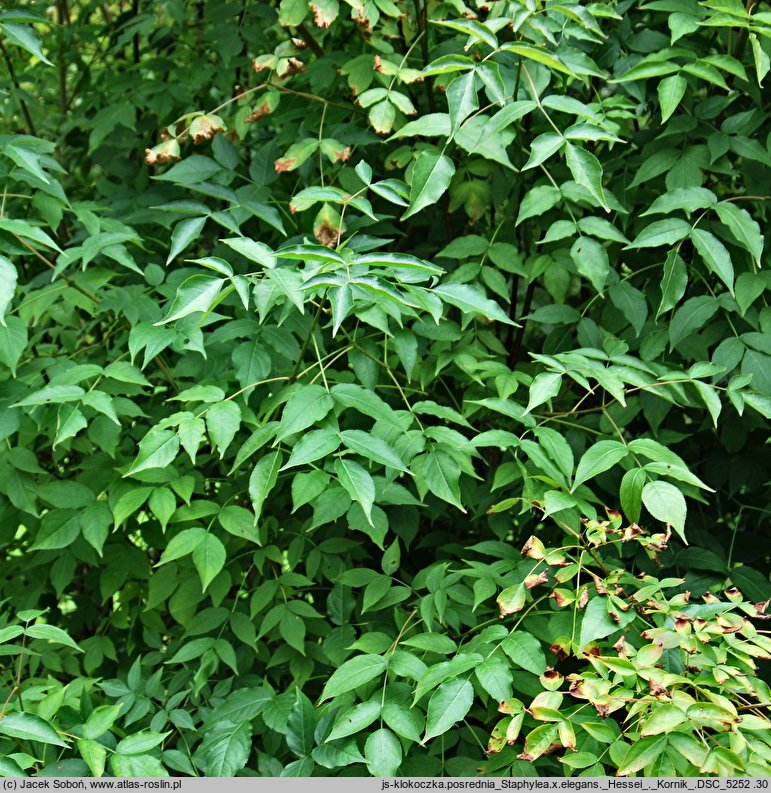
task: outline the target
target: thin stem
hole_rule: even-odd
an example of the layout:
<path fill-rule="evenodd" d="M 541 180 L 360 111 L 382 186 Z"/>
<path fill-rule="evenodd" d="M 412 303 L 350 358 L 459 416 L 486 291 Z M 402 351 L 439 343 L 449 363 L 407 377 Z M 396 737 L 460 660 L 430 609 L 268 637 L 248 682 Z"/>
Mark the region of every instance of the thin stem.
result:
<path fill-rule="evenodd" d="M 278 381 L 287 381 L 291 378 L 288 376 L 277 376 L 252 383 L 242 388 L 225 398 L 223 401 L 230 401 L 246 391 L 247 391 L 260 385 Z"/>
<path fill-rule="evenodd" d="M 30 251 L 48 267 L 53 270 L 56 270 L 55 265 L 51 262 L 37 250 L 22 238 L 13 232 L 11 232 L 15 239 Z M 93 294 L 79 285 L 67 276 L 62 273 L 61 277 L 67 284 L 97 304 L 101 301 Z"/>
<path fill-rule="evenodd" d="M 317 343 L 316 341 L 315 334 L 311 334 L 311 339 L 313 343 L 315 353 L 317 358 L 321 376 L 324 383 L 325 388 L 328 392 L 330 391 L 329 384 L 327 380 L 325 370 L 325 366 L 321 358 Z"/>
<path fill-rule="evenodd" d="M 17 668 L 17 672 L 15 682 L 15 686 L 18 695 L 20 708 L 24 711 L 24 706 L 21 688 L 21 681 L 24 657 L 24 652 L 26 644 L 26 633 L 24 633 L 22 637 L 22 641 Z"/>
<path fill-rule="evenodd" d="M 353 112 L 362 115 L 366 115 L 366 111 L 351 105 L 346 105 L 328 100 L 310 93 L 298 91 L 275 83 L 271 83 L 271 87 L 282 92 L 301 97 L 314 102 L 320 103 L 343 110 L 347 112 Z"/>
<path fill-rule="evenodd" d="M 12 60 L 4 45 L 3 41 L 0 39 L 0 49 L 6 62 L 11 80 L 17 91 L 21 93 L 22 90 L 14 69 Z M 37 136 L 36 129 L 28 106 L 23 98 L 19 95 L 19 103 L 26 122 L 29 134 L 33 136 Z"/>
<path fill-rule="evenodd" d="M 301 22 L 296 28 L 301 37 L 316 57 L 323 57 L 324 53 L 322 48 L 310 30 Z"/>
<path fill-rule="evenodd" d="M 6 700 L 0 713 L 0 721 L 4 716 L 7 708 L 10 702 L 14 695 L 18 691 L 18 687 L 14 684 Z"/>
<path fill-rule="evenodd" d="M 517 365 L 527 323 L 527 319 L 520 319 L 520 326 L 514 346 L 510 351 L 508 364 L 510 369 L 514 369 Z M 527 316 L 530 312 L 535 289 L 536 285 L 536 281 L 531 281 L 528 287 L 523 304 L 521 317 Z"/>
<path fill-rule="evenodd" d="M 324 173 L 323 156 L 321 146 L 325 117 L 327 109 L 327 105 L 325 104 L 322 109 L 318 137 L 318 157 L 319 161 L 320 183 L 323 189 L 325 185 L 324 180 Z"/>
<path fill-rule="evenodd" d="M 416 21 L 419 32 L 419 37 L 421 42 L 422 56 L 424 68 L 429 65 L 429 45 L 427 33 L 427 11 L 425 3 L 428 1 L 424 0 L 424 4 L 421 9 L 420 0 L 413 0 L 413 4 L 415 11 Z M 429 76 L 425 81 L 426 95 L 429 108 L 432 113 L 436 111 L 436 106 L 432 80 Z"/>
<path fill-rule="evenodd" d="M 319 320 L 322 310 L 324 299 L 323 297 L 317 308 L 317 310 L 312 320 L 311 325 L 304 341 L 295 366 L 291 376 L 288 378 L 290 383 L 295 382 L 306 351 Z M 324 296 L 326 296 L 326 291 Z"/>

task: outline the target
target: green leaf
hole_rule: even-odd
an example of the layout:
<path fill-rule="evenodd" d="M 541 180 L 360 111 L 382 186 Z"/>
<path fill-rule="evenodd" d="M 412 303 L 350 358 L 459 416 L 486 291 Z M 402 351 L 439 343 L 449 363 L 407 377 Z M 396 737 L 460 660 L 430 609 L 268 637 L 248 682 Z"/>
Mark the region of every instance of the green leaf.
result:
<path fill-rule="evenodd" d="M 715 235 L 703 229 L 697 228 L 692 230 L 691 237 L 695 247 L 708 267 L 728 288 L 730 292 L 734 294 L 734 269 L 729 251 Z"/>
<path fill-rule="evenodd" d="M 181 220 L 175 227 L 172 233 L 170 249 L 166 262 L 167 265 L 171 262 L 195 240 L 199 237 L 208 217 L 195 217 Z"/>
<path fill-rule="evenodd" d="M 57 732 L 49 723 L 38 716 L 24 712 L 18 712 L 5 715 L 0 721 L 0 735 L 64 747 L 68 746 Z"/>
<path fill-rule="evenodd" d="M 640 215 L 645 216 L 653 214 L 666 214 L 678 210 L 684 210 L 688 215 L 697 210 L 715 206 L 717 198 L 712 191 L 701 187 L 685 187 L 668 191 L 657 197 L 648 209 Z"/>
<path fill-rule="evenodd" d="M 263 243 L 243 237 L 224 238 L 220 241 L 249 260 L 257 263 L 269 269 L 276 267 L 276 255 L 273 250 Z"/>
<path fill-rule="evenodd" d="M 339 13 L 339 5 L 338 0 L 312 0 L 310 6 L 313 13 L 314 24 L 318 27 L 323 28 L 328 28 L 335 20 Z"/>
<path fill-rule="evenodd" d="M 477 96 L 475 70 L 471 70 L 453 79 L 446 88 L 446 95 L 448 104 L 451 128 L 450 129 L 450 136 L 454 135 L 464 120 L 479 107 Z"/>
<path fill-rule="evenodd" d="M 558 395 L 562 384 L 562 374 L 553 372 L 543 372 L 535 376 L 530 386 L 529 393 L 529 400 L 525 413 L 531 412 L 534 408 L 541 405 Z"/>
<path fill-rule="evenodd" d="M 287 744 L 293 753 L 300 758 L 309 756 L 314 745 L 314 738 L 315 718 L 313 705 L 308 698 L 298 690 L 295 694 L 295 702 L 288 719 L 286 736 Z"/>
<path fill-rule="evenodd" d="M 349 407 L 378 421 L 382 421 L 400 431 L 404 430 L 402 423 L 391 407 L 372 391 L 356 384 L 337 384 L 331 387 L 331 393 L 336 401 L 345 407 Z"/>
<path fill-rule="evenodd" d="M 76 385 L 48 385 L 35 392 L 22 400 L 14 404 L 13 407 L 21 407 L 53 404 L 74 401 L 79 401 L 85 393 L 84 389 Z"/>
<path fill-rule="evenodd" d="M 225 563 L 227 556 L 225 548 L 221 541 L 213 534 L 206 532 L 197 546 L 193 549 L 192 556 L 193 562 L 200 576 L 203 591 L 205 591 L 213 579 L 222 569 Z"/>
<path fill-rule="evenodd" d="M 348 660 L 332 673 L 325 685 L 321 697 L 321 701 L 332 698 L 357 688 L 382 674 L 388 665 L 388 657 L 371 654 L 365 654 L 356 656 Z"/>
<path fill-rule="evenodd" d="M 176 296 L 170 305 L 164 319 L 154 324 L 161 325 L 178 320 L 193 313 L 209 311 L 219 296 L 226 279 L 202 275 L 192 275 L 184 281 L 177 290 Z"/>
<path fill-rule="evenodd" d="M 15 293 L 17 282 L 17 272 L 15 266 L 5 257 L 0 254 L 0 325 L 6 326 L 5 315 Z"/>
<path fill-rule="evenodd" d="M 498 595 L 497 602 L 501 617 L 504 617 L 522 610 L 526 601 L 526 590 L 523 584 L 518 584 L 506 588 Z"/>
<path fill-rule="evenodd" d="M 577 239 L 573 245 L 570 252 L 572 258 L 578 272 L 590 281 L 599 294 L 601 295 L 610 270 L 609 258 L 606 249 L 597 241 L 589 237 L 582 236 Z"/>
<path fill-rule="evenodd" d="M 584 482 L 611 468 L 627 456 L 629 449 L 620 442 L 613 440 L 604 440 L 596 443 L 585 452 L 578 463 L 571 492 L 575 491 L 578 486 Z"/>
<path fill-rule="evenodd" d="M 0 219 L 0 230 L 4 230 L 18 236 L 32 241 L 38 244 L 56 251 L 62 252 L 60 247 L 56 243 L 46 232 L 34 225 L 24 220 L 4 219 Z"/>
<path fill-rule="evenodd" d="M 520 757 L 529 762 L 533 762 L 543 755 L 558 739 L 558 726 L 555 724 L 543 724 L 530 732 L 525 741 L 524 752 Z"/>
<path fill-rule="evenodd" d="M 39 38 L 30 25 L 20 24 L 13 22 L 0 23 L 0 28 L 4 33 L 10 43 L 20 47 L 46 64 L 53 66 L 52 62 L 46 58 L 42 50 L 41 43 Z"/>
<path fill-rule="evenodd" d="M 382 709 L 382 717 L 384 722 L 398 735 L 410 741 L 419 742 L 424 729 L 422 713 L 418 708 L 411 708 L 392 702 L 386 702 Z"/>
<path fill-rule="evenodd" d="M 474 697 L 473 686 L 468 679 L 457 678 L 444 683 L 435 690 L 428 703 L 425 735 L 421 743 L 425 744 L 429 740 L 445 733 L 455 724 L 465 718 L 473 703 Z"/>
<path fill-rule="evenodd" d="M 407 123 L 394 133 L 388 140 L 392 140 L 396 138 L 415 136 L 436 137 L 449 137 L 451 128 L 449 114 L 445 113 L 429 113 L 413 121 Z"/>
<path fill-rule="evenodd" d="M 55 626 L 46 624 L 36 624 L 26 628 L 24 632 L 29 638 L 43 640 L 71 647 L 79 652 L 83 652 L 79 645 L 63 630 Z"/>
<path fill-rule="evenodd" d="M 218 449 L 221 460 L 240 426 L 241 420 L 241 408 L 233 401 L 222 401 L 214 404 L 207 409 L 205 416 L 206 426 L 213 444 Z"/>
<path fill-rule="evenodd" d="M 679 71 L 679 67 L 675 63 L 657 58 L 653 59 L 644 59 L 624 73 L 621 77 L 616 79 L 617 82 L 625 82 L 633 80 L 640 80 L 667 75 Z"/>
<path fill-rule="evenodd" d="M 115 751 L 124 755 L 133 755 L 144 754 L 155 747 L 162 743 L 164 739 L 170 735 L 170 732 L 161 733 L 150 731 L 141 731 L 125 738 L 118 742 Z"/>
<path fill-rule="evenodd" d="M 678 726 L 686 721 L 686 714 L 679 708 L 671 704 L 665 704 L 652 708 L 651 715 L 647 718 L 642 726 L 640 734 L 643 738 L 664 733 L 668 733 Z"/>
<path fill-rule="evenodd" d="M 86 721 L 83 728 L 83 735 L 85 739 L 93 740 L 100 737 L 110 730 L 118 717 L 122 708 L 122 704 L 97 707 L 93 710 Z"/>
<path fill-rule="evenodd" d="M 763 81 L 765 77 L 771 69 L 771 58 L 763 48 L 760 43 L 759 39 L 755 33 L 750 33 L 749 37 L 754 61 L 756 69 L 756 74 L 758 85 L 762 86 Z"/>
<path fill-rule="evenodd" d="M 603 639 L 622 629 L 636 618 L 636 613 L 632 608 L 628 611 L 619 611 L 615 613 L 615 619 L 609 615 L 609 602 L 606 597 L 598 595 L 589 599 L 582 618 L 579 642 L 581 649 L 591 642 Z"/>
<path fill-rule="evenodd" d="M 644 738 L 631 746 L 619 767 L 617 772 L 617 776 L 628 776 L 651 766 L 664 750 L 669 739 L 665 736 L 655 738 Z"/>
<path fill-rule="evenodd" d="M 0 644 L 11 641 L 24 633 L 24 629 L 19 625 L 11 625 L 4 628 L 0 629 Z"/>
<path fill-rule="evenodd" d="M 12 376 L 16 377 L 16 367 L 27 344 L 28 336 L 26 325 L 22 320 L 15 316 L 7 316 L 4 321 L 5 324 L 0 323 L 0 362 L 9 368 Z"/>
<path fill-rule="evenodd" d="M 746 210 L 738 207 L 734 203 L 726 202 L 720 202 L 715 207 L 718 217 L 727 226 L 735 240 L 752 255 L 755 262 L 759 267 L 764 245 L 764 239 L 758 224 Z"/>
<path fill-rule="evenodd" d="M 334 466 L 339 482 L 348 493 L 352 500 L 360 504 L 369 523 L 372 524 L 372 509 L 375 497 L 375 486 L 371 476 L 366 470 L 356 463 L 346 458 L 340 458 L 335 461 Z"/>
<path fill-rule="evenodd" d="M 620 486 L 620 498 L 621 506 L 627 518 L 630 522 L 639 522 L 642 502 L 642 491 L 648 477 L 644 469 L 637 467 L 625 473 Z"/>
<path fill-rule="evenodd" d="M 369 735 L 365 744 L 364 753 L 369 773 L 375 777 L 395 777 L 402 760 L 402 747 L 397 737 L 388 729 L 382 727 Z"/>
<path fill-rule="evenodd" d="M 340 435 L 345 446 L 352 451 L 364 457 L 396 470 L 408 472 L 403 462 L 391 446 L 383 440 L 370 433 L 359 430 L 345 430 Z"/>
<path fill-rule="evenodd" d="M 303 0 L 280 0 L 279 9 L 279 21 L 282 26 L 296 26 L 301 24 L 307 16 L 309 12 L 309 4 Z"/>
<path fill-rule="evenodd" d="M 465 513 L 465 510 L 460 500 L 460 490 L 458 482 L 460 475 L 460 467 L 453 457 L 441 450 L 432 450 L 427 453 L 423 459 L 422 476 L 427 490 L 448 503 L 452 504 Z"/>
<path fill-rule="evenodd" d="M 436 203 L 446 191 L 455 172 L 455 167 L 451 159 L 445 155 L 429 150 L 424 150 L 417 158 L 412 173 L 412 181 L 410 191 L 410 207 L 402 217 L 402 221 L 416 214 L 423 209 Z"/>
<path fill-rule="evenodd" d="M 671 251 L 665 260 L 661 286 L 661 300 L 656 315 L 656 320 L 663 313 L 672 309 L 678 303 L 685 293 L 688 281 L 686 264 L 676 251 Z"/>
<path fill-rule="evenodd" d="M 279 441 L 304 430 L 323 419 L 332 408 L 334 403 L 331 394 L 320 385 L 304 385 L 294 392 L 284 407 L 276 438 Z"/>
<path fill-rule="evenodd" d="M 692 227 L 685 221 L 678 218 L 669 218 L 653 222 L 642 231 L 633 242 L 626 246 L 626 249 L 657 247 L 674 244 L 689 236 Z"/>
<path fill-rule="evenodd" d="M 662 119 L 662 123 L 666 122 L 672 115 L 679 105 L 684 95 L 687 88 L 687 79 L 680 74 L 673 74 L 660 81 L 658 87 L 658 95 Z"/>
<path fill-rule="evenodd" d="M 548 132 L 537 136 L 531 143 L 531 153 L 528 160 L 522 169 L 524 171 L 536 167 L 544 162 L 561 149 L 566 143 L 565 138 L 560 134 Z"/>
<path fill-rule="evenodd" d="M 524 44 L 514 43 L 505 43 L 500 48 L 506 51 L 511 52 L 523 58 L 537 62 L 552 70 L 557 71 L 572 77 L 577 76 L 570 69 L 555 56 L 548 52 L 547 50 Z"/>
<path fill-rule="evenodd" d="M 268 454 L 261 458 L 253 470 L 249 482 L 249 493 L 254 510 L 255 522 L 260 518 L 265 500 L 275 485 L 284 455 L 279 450 Z"/>
<path fill-rule="evenodd" d="M 176 509 L 177 503 L 173 493 L 165 488 L 155 488 L 147 503 L 153 514 L 161 525 L 161 529 L 165 531 L 171 517 Z"/>
<path fill-rule="evenodd" d="M 145 470 L 163 468 L 172 463 L 175 459 L 179 450 L 180 442 L 176 433 L 170 430 L 152 429 L 139 444 L 139 452 L 136 459 L 129 469 L 123 476 L 127 477 Z"/>
<path fill-rule="evenodd" d="M 670 322 L 669 331 L 670 345 L 671 349 L 675 349 L 679 343 L 704 326 L 718 310 L 719 306 L 717 299 L 709 295 L 702 295 L 688 299 L 676 312 Z"/>
<path fill-rule="evenodd" d="M 93 740 L 87 739 L 82 739 L 77 742 L 78 751 L 85 762 L 94 777 L 100 777 L 104 774 L 107 752 L 106 748 L 101 744 Z"/>
<path fill-rule="evenodd" d="M 243 721 L 236 723 L 225 721 L 206 731 L 202 741 L 195 753 L 196 759 L 202 760 L 205 768 L 206 774 L 215 777 L 232 777 L 246 766 L 252 747 L 252 728 L 248 721 Z"/>
<path fill-rule="evenodd" d="M 540 643 L 536 637 L 524 631 L 514 631 L 505 638 L 501 644 L 502 648 L 511 661 L 520 667 L 536 675 L 542 675 L 546 668 L 546 659 Z"/>
<path fill-rule="evenodd" d="M 36 539 L 30 550 L 53 550 L 68 547 L 79 537 L 81 528 L 81 514 L 72 510 L 57 509 L 49 512 L 43 517 Z"/>
<path fill-rule="evenodd" d="M 358 763 L 366 763 L 365 757 L 361 753 L 354 738 L 351 738 L 345 741 L 341 741 L 334 744 L 323 744 L 312 751 L 311 755 L 313 760 L 320 765 L 326 768 L 336 768 Z"/>
<path fill-rule="evenodd" d="M 670 483 L 658 480 L 660 481 L 650 482 L 645 485 L 642 492 L 642 501 L 649 513 L 655 518 L 672 526 L 685 543 L 685 522 L 687 510 L 685 499 L 679 489 Z"/>
<path fill-rule="evenodd" d="M 599 204 L 609 213 L 610 208 L 607 204 L 602 184 L 603 170 L 599 161 L 594 155 L 582 148 L 576 146 L 571 143 L 566 144 L 566 161 L 576 183 L 586 188 Z"/>
<path fill-rule="evenodd" d="M 447 283 L 434 287 L 433 292 L 449 304 L 458 307 L 463 313 L 472 314 L 480 314 L 487 319 L 494 320 L 508 324 L 515 324 L 495 302 L 487 298 L 477 289 L 467 284 Z"/>
<path fill-rule="evenodd" d="M 192 553 L 204 539 L 206 532 L 202 527 L 194 527 L 180 532 L 171 539 L 164 550 L 158 563 L 156 564 L 161 565 L 177 559 Z"/>
<path fill-rule="evenodd" d="M 304 435 L 295 445 L 288 461 L 282 470 L 310 463 L 333 454 L 340 446 L 340 434 L 331 427 L 317 430 L 313 430 Z"/>
<path fill-rule="evenodd" d="M 396 116 L 396 108 L 389 99 L 385 99 L 377 103 L 372 106 L 369 111 L 368 118 L 371 125 L 378 134 L 387 134 L 392 131 Z"/>
<path fill-rule="evenodd" d="M 462 19 L 460 20 L 432 20 L 434 24 L 454 30 L 468 36 L 477 41 L 483 42 L 493 49 L 498 49 L 498 42 L 492 30 L 485 24 L 474 19 Z"/>
<path fill-rule="evenodd" d="M 376 699 L 360 703 L 342 713 L 338 718 L 332 730 L 325 740 L 332 741 L 358 733 L 365 729 L 381 715 L 381 702 Z"/>
<path fill-rule="evenodd" d="M 111 755 L 110 760 L 110 766 L 112 771 L 115 776 L 126 777 L 164 777 L 168 776 L 168 772 L 159 759 L 152 755 L 124 755 L 116 753 Z"/>
<path fill-rule="evenodd" d="M 525 220 L 529 218 L 541 215 L 555 206 L 562 200 L 562 196 L 561 192 L 558 188 L 551 185 L 540 185 L 529 190 L 525 195 L 521 201 L 515 225 L 518 225 Z"/>
<path fill-rule="evenodd" d="M 639 338 L 648 316 L 648 303 L 644 294 L 633 286 L 627 281 L 620 281 L 619 283 L 612 285 L 608 291 L 609 296 L 614 305 L 630 323 Z"/>

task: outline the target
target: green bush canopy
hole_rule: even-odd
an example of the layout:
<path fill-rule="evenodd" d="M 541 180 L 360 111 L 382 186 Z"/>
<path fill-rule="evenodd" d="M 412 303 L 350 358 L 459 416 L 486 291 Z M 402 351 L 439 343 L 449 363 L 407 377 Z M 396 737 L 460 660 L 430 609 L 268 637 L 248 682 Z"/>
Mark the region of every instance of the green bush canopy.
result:
<path fill-rule="evenodd" d="M 197 0 L 29 0 L 0 15 L 0 774 L 124 776 L 771 775 L 769 436 L 771 409 L 771 261 L 763 236 L 771 204 L 771 5 L 737 0 L 443 0 Z"/>

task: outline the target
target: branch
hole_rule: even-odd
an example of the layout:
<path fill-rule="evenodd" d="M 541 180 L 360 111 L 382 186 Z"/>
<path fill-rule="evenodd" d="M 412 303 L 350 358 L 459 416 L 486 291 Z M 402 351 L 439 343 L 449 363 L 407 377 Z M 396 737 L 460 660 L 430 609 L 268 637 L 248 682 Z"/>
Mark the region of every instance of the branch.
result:
<path fill-rule="evenodd" d="M 18 92 L 22 91 L 21 87 L 15 73 L 12 61 L 2 41 L 0 39 L 0 49 L 6 62 L 12 82 Z M 23 97 L 19 96 L 19 100 L 22 112 L 25 118 L 29 134 L 36 137 L 37 133 L 30 111 Z"/>

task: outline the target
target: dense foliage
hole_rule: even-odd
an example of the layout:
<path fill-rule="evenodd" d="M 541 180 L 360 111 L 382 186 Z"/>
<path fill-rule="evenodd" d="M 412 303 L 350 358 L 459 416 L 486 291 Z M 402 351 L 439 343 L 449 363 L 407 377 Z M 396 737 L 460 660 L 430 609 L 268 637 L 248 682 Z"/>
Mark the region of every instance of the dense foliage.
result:
<path fill-rule="evenodd" d="M 283 0 L 279 2 L 34 0 L 1 13 L 0 285 L 0 774 L 151 775 L 620 775 L 771 774 L 769 583 L 768 419 L 771 412 L 771 278 L 763 234 L 771 191 L 771 8 L 766 2 L 655 0 L 579 4 L 534 0 Z"/>

